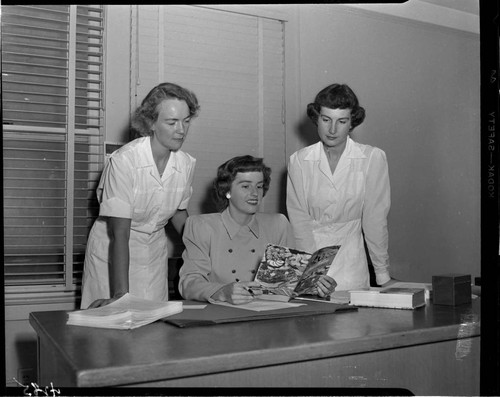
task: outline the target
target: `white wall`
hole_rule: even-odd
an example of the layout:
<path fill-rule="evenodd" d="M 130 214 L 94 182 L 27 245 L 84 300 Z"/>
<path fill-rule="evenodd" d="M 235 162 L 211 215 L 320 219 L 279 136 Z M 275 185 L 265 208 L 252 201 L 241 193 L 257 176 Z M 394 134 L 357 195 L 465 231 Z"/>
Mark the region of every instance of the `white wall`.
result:
<path fill-rule="evenodd" d="M 130 52 L 130 20 L 131 6 L 127 5 L 107 5 L 106 22 L 106 41 L 105 60 L 106 64 L 105 69 L 105 131 L 106 141 L 120 143 L 126 143 L 129 139 L 129 116 L 131 108 L 131 100 L 135 102 L 135 98 L 130 98 L 131 65 Z"/>

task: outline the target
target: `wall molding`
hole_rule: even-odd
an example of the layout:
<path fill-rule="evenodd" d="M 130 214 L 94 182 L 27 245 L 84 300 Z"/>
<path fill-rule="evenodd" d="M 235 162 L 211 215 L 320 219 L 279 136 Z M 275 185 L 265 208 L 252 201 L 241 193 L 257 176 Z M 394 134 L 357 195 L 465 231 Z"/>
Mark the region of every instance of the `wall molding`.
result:
<path fill-rule="evenodd" d="M 449 29 L 475 36 L 480 34 L 480 28 L 479 15 L 447 8 L 416 0 L 411 0 L 405 3 L 387 4 L 342 4 L 343 8 L 366 15 L 371 14 L 374 16 L 378 16 L 383 19 L 390 19 L 394 21 L 400 20 L 414 25 L 427 26 L 433 26 L 439 29 Z"/>

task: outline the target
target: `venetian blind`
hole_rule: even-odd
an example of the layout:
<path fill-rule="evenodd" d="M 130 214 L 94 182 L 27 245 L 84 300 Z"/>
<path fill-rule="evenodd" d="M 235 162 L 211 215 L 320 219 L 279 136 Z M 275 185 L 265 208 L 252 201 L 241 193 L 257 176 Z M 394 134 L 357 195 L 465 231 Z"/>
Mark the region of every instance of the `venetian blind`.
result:
<path fill-rule="evenodd" d="M 4 188 L 4 270 L 6 291 L 71 291 L 80 280 L 88 230 L 98 212 L 95 191 L 103 158 L 102 149 L 103 35 L 104 11 L 101 5 L 20 5 L 2 7 L 2 77 Z"/>
<path fill-rule="evenodd" d="M 132 67 L 133 108 L 138 105 L 150 89 L 160 82 L 167 81 L 177 83 L 195 92 L 201 104 L 201 113 L 192 125 L 187 139 L 182 149 L 197 159 L 194 184 L 194 194 L 188 210 L 191 214 L 215 211 L 209 193 L 218 166 L 234 156 L 248 154 L 260 157 L 273 169 L 271 187 L 264 201 L 264 212 L 274 212 L 282 210 L 280 198 L 283 193 L 280 186 L 286 162 L 285 157 L 284 94 L 284 30 L 283 21 L 195 6 L 165 5 L 161 6 L 136 6 L 133 10 L 133 45 L 132 58 L 136 60 Z"/>

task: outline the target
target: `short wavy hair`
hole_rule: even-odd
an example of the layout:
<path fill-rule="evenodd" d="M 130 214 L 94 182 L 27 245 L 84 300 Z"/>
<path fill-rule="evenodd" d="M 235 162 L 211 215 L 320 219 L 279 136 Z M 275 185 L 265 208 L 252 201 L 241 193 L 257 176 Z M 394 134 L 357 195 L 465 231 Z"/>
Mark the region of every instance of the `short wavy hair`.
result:
<path fill-rule="evenodd" d="M 257 158 L 250 155 L 246 155 L 242 156 L 234 157 L 218 167 L 217 176 L 213 183 L 213 196 L 217 209 L 221 212 L 229 206 L 229 199 L 225 196 L 230 190 L 232 184 L 236 177 L 237 173 L 256 172 L 262 172 L 263 176 L 263 195 L 265 195 L 268 191 L 271 179 L 271 169 L 265 165 L 262 158 Z"/>
<path fill-rule="evenodd" d="M 158 105 L 163 101 L 167 99 L 177 99 L 185 101 L 189 108 L 190 117 L 195 117 L 199 114 L 200 106 L 197 98 L 195 94 L 189 90 L 173 83 L 166 82 L 158 85 L 151 90 L 146 96 L 139 107 L 135 111 L 131 121 L 131 128 L 134 136 L 136 137 L 152 135 L 151 127 L 158 117 L 159 113 Z"/>
<path fill-rule="evenodd" d="M 307 105 L 307 114 L 314 124 L 318 126 L 318 118 L 322 107 L 325 107 L 333 109 L 351 109 L 351 130 L 361 124 L 365 118 L 365 109 L 359 105 L 358 98 L 349 86 L 345 84 L 332 84 L 321 90 L 316 96 L 314 102 Z"/>

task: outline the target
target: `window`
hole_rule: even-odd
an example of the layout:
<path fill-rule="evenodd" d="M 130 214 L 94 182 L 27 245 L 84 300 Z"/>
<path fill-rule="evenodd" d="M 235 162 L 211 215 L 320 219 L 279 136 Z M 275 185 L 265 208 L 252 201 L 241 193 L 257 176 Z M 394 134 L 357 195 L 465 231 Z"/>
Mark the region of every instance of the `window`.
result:
<path fill-rule="evenodd" d="M 15 5 L 2 7 L 2 77 L 4 185 L 4 271 L 6 292 L 74 291 L 81 279 L 83 260 L 88 232 L 98 212 L 95 191 L 103 161 L 102 144 L 103 94 L 103 60 L 104 10 L 102 5 Z"/>

